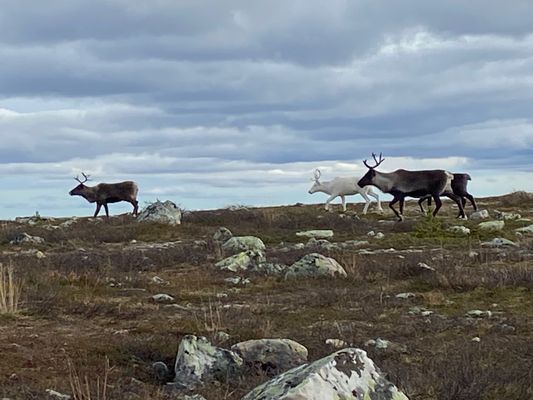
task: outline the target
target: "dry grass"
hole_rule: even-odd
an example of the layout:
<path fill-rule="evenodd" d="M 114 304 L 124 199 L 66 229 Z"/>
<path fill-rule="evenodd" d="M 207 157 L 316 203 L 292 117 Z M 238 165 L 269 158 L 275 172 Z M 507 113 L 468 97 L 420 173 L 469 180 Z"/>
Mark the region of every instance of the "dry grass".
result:
<path fill-rule="evenodd" d="M 74 365 L 73 361 L 69 357 L 67 360 L 69 375 L 69 382 L 73 400 L 107 400 L 109 374 L 112 370 L 109 363 L 109 360 L 106 356 L 104 367 L 103 377 L 98 376 L 92 379 L 86 374 L 82 376 Z"/>
<path fill-rule="evenodd" d="M 80 399 L 176 399 L 154 376 L 150 366 L 157 360 L 172 366 L 180 340 L 187 334 L 201 335 L 226 348 L 242 340 L 284 336 L 307 346 L 311 362 L 335 350 L 325 344 L 327 338 L 336 338 L 367 350 L 378 366 L 414 400 L 450 399 L 519 400 L 533 397 L 530 361 L 533 356 L 533 240 L 515 237 L 513 230 L 521 223 L 510 221 L 499 235 L 518 241 L 521 247 L 502 250 L 480 248 L 480 241 L 492 238 L 476 230 L 477 221 L 458 222 L 448 202 L 436 221 L 419 215 L 415 203 L 407 203 L 408 222 L 398 224 L 390 214 L 356 217 L 363 205 L 351 206 L 348 213 L 325 212 L 320 205 L 218 210 L 187 213 L 180 227 L 136 223 L 127 215 L 104 220 L 81 219 L 68 228 L 47 228 L 45 220 L 34 226 L 5 222 L 0 229 L 0 262 L 11 267 L 11 282 L 24 282 L 24 312 L 16 318 L 0 318 L 0 398 L 42 399 L 48 387 Z M 234 286 L 223 280 L 238 274 L 216 270 L 213 266 L 224 254 L 210 238 L 220 225 L 239 235 L 258 235 L 267 245 L 267 258 L 272 262 L 291 264 L 312 250 L 337 259 L 347 271 L 348 279 L 309 279 L 288 282 L 280 277 L 250 275 L 251 284 Z M 334 241 L 369 240 L 368 250 L 396 249 L 392 252 L 359 254 L 357 249 L 327 251 L 319 248 L 287 251 L 283 247 L 301 240 L 294 234 L 301 229 L 334 229 Z M 236 380 L 208 384 L 198 390 L 206 399 L 236 400 L 269 377 L 265 371 L 254 370 Z M 481 199 L 484 208 L 518 211 L 526 218 L 533 218 L 533 210 L 521 199 Z M 38 260 L 28 247 L 8 245 L 9 239 L 22 232 L 43 237 L 46 258 Z M 379 337 L 404 345 L 407 352 L 381 351 L 364 346 L 367 340 Z M 472 235 L 466 239 L 449 234 L 446 227 L 460 223 L 472 229 Z M 149 298 L 158 292 L 174 296 L 176 306 L 155 303 Z M 491 318 L 471 320 L 464 315 L 474 309 L 494 311 Z M 426 318 L 408 313 L 415 306 L 435 312 Z M 385 238 L 379 241 L 365 236 L 369 230 L 384 232 Z M 402 300 L 395 297 L 400 292 L 414 292 L 416 297 Z M 219 344 L 216 333 L 224 330 L 231 338 Z M 7 266 L 3 268 L 3 286 L 11 285 Z M 421 261 L 436 269 L 436 273 L 422 270 L 417 266 Z M 65 352 L 77 362 L 63 362 Z M 164 283 L 152 282 L 154 276 L 160 277 Z M 472 337 L 480 337 L 482 342 L 472 342 Z"/>
<path fill-rule="evenodd" d="M 22 285 L 15 277 L 14 269 L 11 263 L 7 267 L 0 263 L 0 314 L 8 314 L 12 315 L 19 312 L 19 303 Z"/>

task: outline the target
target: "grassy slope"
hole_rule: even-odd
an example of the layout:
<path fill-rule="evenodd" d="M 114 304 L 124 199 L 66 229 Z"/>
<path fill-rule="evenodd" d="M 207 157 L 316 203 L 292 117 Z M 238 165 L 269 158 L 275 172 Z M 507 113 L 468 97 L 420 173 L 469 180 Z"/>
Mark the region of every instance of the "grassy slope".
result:
<path fill-rule="evenodd" d="M 334 351 L 323 342 L 328 338 L 338 338 L 362 348 L 368 339 L 381 337 L 405 346 L 406 352 L 366 349 L 383 371 L 413 399 L 524 399 L 533 397 L 533 380 L 530 369 L 533 356 L 533 241 L 522 237 L 521 248 L 497 252 L 480 248 L 479 243 L 496 235 L 478 232 L 475 221 L 461 222 L 474 230 L 470 238 L 460 238 L 446 233 L 445 228 L 454 223 L 454 210 L 446 203 L 442 217 L 433 222 L 417 214 L 414 203 L 408 203 L 409 221 L 394 224 L 391 213 L 354 218 L 354 207 L 360 213 L 362 205 L 353 206 L 346 215 L 324 212 L 318 205 L 196 212 L 187 214 L 181 227 L 137 224 L 127 216 L 114 217 L 110 221 L 83 219 L 66 229 L 47 230 L 45 222 L 32 227 L 5 221 L 0 229 L 0 262 L 13 264 L 23 281 L 23 311 L 15 316 L 0 316 L 0 397 L 42 399 L 47 388 L 70 393 L 68 359 L 92 382 L 104 373 L 106 356 L 112 365 L 108 398 L 164 399 L 168 395 L 151 374 L 151 362 L 162 360 L 171 365 L 181 336 L 192 333 L 207 336 L 214 341 L 217 330 L 232 335 L 226 346 L 245 339 L 286 336 L 307 346 L 311 361 Z M 339 260 L 350 274 L 346 280 L 303 280 L 291 283 L 274 277 L 251 276 L 251 285 L 237 288 L 225 283 L 223 278 L 235 275 L 214 270 L 213 264 L 223 255 L 210 239 L 217 227 L 226 226 L 236 234 L 257 235 L 267 243 L 269 260 L 291 263 L 309 251 L 280 252 L 279 242 L 298 242 L 295 232 L 302 229 L 334 229 L 336 241 L 366 238 L 368 230 L 383 231 L 386 239 L 370 241 L 369 249 L 418 249 L 423 251 L 361 255 L 353 251 L 322 252 Z M 207 399 L 237 399 L 266 378 L 260 374 L 244 377 L 241 381 L 201 388 Z M 533 202 L 520 194 L 479 200 L 481 208 L 516 211 L 533 220 Z M 43 260 L 22 252 L 30 247 L 17 248 L 7 243 L 14 235 L 23 231 L 47 239 L 39 248 L 48 255 Z M 173 295 L 180 308 L 155 304 L 148 298 L 159 292 Z M 473 309 L 494 311 L 492 319 L 468 320 L 463 314 Z M 412 306 L 426 307 L 436 313 L 428 318 L 407 314 Z M 513 229 L 526 223 L 509 222 L 501 236 L 516 240 Z M 423 274 L 415 266 L 422 261 L 439 270 L 437 274 Z M 414 299 L 400 300 L 394 294 L 409 291 L 418 294 Z M 179 242 L 167 248 L 151 248 L 145 244 Z M 149 281 L 156 274 L 168 283 L 160 286 Z"/>

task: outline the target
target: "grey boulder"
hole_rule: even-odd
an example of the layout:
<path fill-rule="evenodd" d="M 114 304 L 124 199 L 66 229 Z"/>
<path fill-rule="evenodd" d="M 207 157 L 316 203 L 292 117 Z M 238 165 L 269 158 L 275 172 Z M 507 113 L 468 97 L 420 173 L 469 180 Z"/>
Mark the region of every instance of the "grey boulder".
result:
<path fill-rule="evenodd" d="M 138 221 L 143 222 L 150 222 L 166 224 L 171 225 L 177 225 L 181 224 L 181 220 L 182 216 L 181 210 L 177 207 L 175 203 L 167 200 L 166 202 L 157 201 L 153 203 L 148 206 L 141 212 L 137 218 Z"/>
<path fill-rule="evenodd" d="M 347 348 L 334 353 L 313 363 L 300 366 L 286 372 L 259 386 L 244 396 L 242 400 L 318 400 L 331 399 L 354 400 L 408 400 L 407 396 L 398 390 L 393 384 L 386 380 L 384 376 L 367 355 L 365 351 L 354 348 Z"/>
<path fill-rule="evenodd" d="M 265 250 L 265 246 L 261 239 L 253 236 L 235 236 L 226 241 L 222 246 L 222 249 L 228 252 L 233 253 L 248 251 L 262 252 Z"/>
<path fill-rule="evenodd" d="M 290 339 L 262 339 L 258 340 L 250 340 L 238 343 L 231 347 L 231 350 L 240 355 L 245 363 L 266 372 L 282 372 L 300 365 L 307 362 L 308 351 L 304 346 Z"/>
<path fill-rule="evenodd" d="M 305 256 L 286 269 L 285 278 L 310 277 L 347 277 L 347 274 L 343 267 L 335 260 L 317 253 L 312 253 Z"/>
<path fill-rule="evenodd" d="M 175 377 L 174 381 L 177 387 L 190 389 L 199 384 L 216 380 L 223 381 L 229 378 L 236 376 L 243 363 L 242 359 L 232 351 L 214 346 L 204 337 L 199 337 L 192 335 L 188 335 L 183 338 L 178 350 L 175 365 Z"/>

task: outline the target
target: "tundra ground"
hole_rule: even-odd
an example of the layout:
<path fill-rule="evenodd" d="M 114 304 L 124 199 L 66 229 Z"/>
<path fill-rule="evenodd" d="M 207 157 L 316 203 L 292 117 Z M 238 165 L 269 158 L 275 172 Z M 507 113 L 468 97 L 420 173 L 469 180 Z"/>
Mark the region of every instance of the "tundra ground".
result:
<path fill-rule="evenodd" d="M 154 376 L 150 365 L 157 360 L 172 366 L 180 338 L 188 334 L 204 335 L 223 348 L 243 340 L 261 338 L 290 338 L 308 347 L 310 361 L 335 351 L 324 341 L 332 337 L 364 349 L 392 381 L 412 399 L 442 399 L 457 400 L 533 398 L 533 238 L 515 235 L 514 230 L 532 222 L 508 220 L 502 233 L 485 233 L 476 228 L 479 221 L 456 221 L 456 210 L 447 201 L 437 219 L 426 218 L 417 211 L 416 202 L 407 202 L 406 221 L 398 224 L 386 206 L 384 215 L 372 213 L 361 216 L 362 204 L 351 204 L 344 214 L 337 205 L 327 214 L 320 205 L 232 209 L 186 213 L 180 227 L 136 223 L 130 215 L 103 219 L 81 218 L 69 226 L 57 227 L 66 220 L 41 221 L 34 225 L 3 221 L 0 232 L 0 263 L 13 268 L 20 283 L 20 311 L 15 314 L 0 314 L 0 398 L 21 399 L 47 399 L 47 388 L 70 395 L 76 377 L 88 382 L 94 400 L 97 380 L 107 374 L 107 399 L 165 399 L 174 397 Z M 268 261 L 290 264 L 312 250 L 337 259 L 349 274 L 347 279 L 291 279 L 246 274 L 252 283 L 238 287 L 223 280 L 238 274 L 216 270 L 213 264 L 225 255 L 210 238 L 220 225 L 228 228 L 236 235 L 256 235 L 266 243 Z M 302 249 L 286 251 L 288 245 L 302 241 L 294 233 L 308 229 L 332 229 L 335 235 L 331 241 L 370 240 L 367 246 L 340 250 Z M 236 381 L 208 385 L 197 390 L 209 400 L 237 399 L 268 378 L 259 371 Z M 533 199 L 523 192 L 500 197 L 479 199 L 479 208 L 519 213 L 533 221 Z M 490 249 L 479 244 L 498 236 L 518 242 L 519 248 Z M 16 246 L 8 242 L 21 232 L 45 238 L 44 244 Z M 382 351 L 365 345 L 365 341 L 378 338 L 386 339 L 398 345 Z M 466 238 L 446 232 L 447 226 L 459 224 L 469 227 L 473 232 Z M 174 304 L 156 304 L 150 297 L 161 292 L 175 297 Z M 468 317 L 466 313 L 473 310 L 491 311 L 482 318 Z M 380 240 L 366 237 L 370 229 L 386 235 Z M 226 343 L 217 342 L 221 330 L 231 335 Z M 402 300 L 395 295 L 411 291 L 416 296 Z M 422 262 L 436 269 L 433 273 L 417 266 Z M 41 251 L 46 257 L 38 258 L 35 250 Z"/>

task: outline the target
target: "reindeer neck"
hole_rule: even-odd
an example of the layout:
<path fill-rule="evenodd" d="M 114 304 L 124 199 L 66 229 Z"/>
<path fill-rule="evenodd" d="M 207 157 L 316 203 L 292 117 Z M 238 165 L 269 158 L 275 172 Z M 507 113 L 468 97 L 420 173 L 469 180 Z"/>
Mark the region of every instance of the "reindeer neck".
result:
<path fill-rule="evenodd" d="M 380 171 L 375 171 L 376 174 L 374 180 L 375 183 L 374 186 L 378 187 L 381 191 L 385 193 L 389 192 L 392 188 L 393 183 L 392 174 L 390 173 L 378 172 Z"/>

